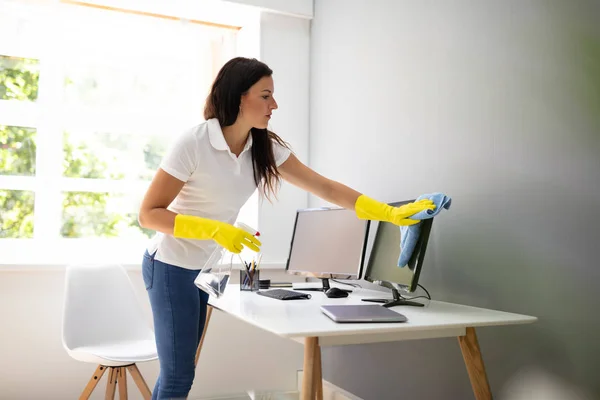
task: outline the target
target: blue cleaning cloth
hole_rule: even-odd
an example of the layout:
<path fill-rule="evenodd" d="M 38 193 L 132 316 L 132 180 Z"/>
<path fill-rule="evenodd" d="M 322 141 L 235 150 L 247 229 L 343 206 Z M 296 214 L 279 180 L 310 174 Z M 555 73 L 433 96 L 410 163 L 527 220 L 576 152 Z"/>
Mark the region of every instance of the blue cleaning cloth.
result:
<path fill-rule="evenodd" d="M 398 266 L 403 267 L 407 265 L 413 253 L 419 237 L 421 229 L 421 223 L 408 226 L 400 226 L 401 237 L 400 248 L 400 253 L 398 261 Z M 419 196 L 416 200 L 428 199 L 432 200 L 436 207 L 435 210 L 425 210 L 411 216 L 410 219 L 421 220 L 432 218 L 444 209 L 449 209 L 452 201 L 450 197 L 442 193 L 435 193 L 431 194 L 426 194 Z"/>

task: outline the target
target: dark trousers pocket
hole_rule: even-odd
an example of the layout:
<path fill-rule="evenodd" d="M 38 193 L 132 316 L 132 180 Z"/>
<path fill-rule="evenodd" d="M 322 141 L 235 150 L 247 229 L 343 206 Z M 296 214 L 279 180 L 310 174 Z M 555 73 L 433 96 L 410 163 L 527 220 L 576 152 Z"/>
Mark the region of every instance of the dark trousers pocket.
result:
<path fill-rule="evenodd" d="M 155 254 L 151 255 L 146 251 L 143 257 L 142 272 L 144 282 L 146 290 L 150 290 L 153 284 L 154 270 L 154 255 Z"/>

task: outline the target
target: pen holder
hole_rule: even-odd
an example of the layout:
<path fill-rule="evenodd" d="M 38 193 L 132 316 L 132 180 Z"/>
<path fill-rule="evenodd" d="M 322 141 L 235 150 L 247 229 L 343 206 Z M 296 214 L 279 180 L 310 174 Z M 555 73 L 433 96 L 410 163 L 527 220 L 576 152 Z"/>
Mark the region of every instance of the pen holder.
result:
<path fill-rule="evenodd" d="M 245 269 L 240 269 L 240 290 L 245 291 L 258 291 L 260 288 L 260 271 L 256 269 L 249 271 Z"/>

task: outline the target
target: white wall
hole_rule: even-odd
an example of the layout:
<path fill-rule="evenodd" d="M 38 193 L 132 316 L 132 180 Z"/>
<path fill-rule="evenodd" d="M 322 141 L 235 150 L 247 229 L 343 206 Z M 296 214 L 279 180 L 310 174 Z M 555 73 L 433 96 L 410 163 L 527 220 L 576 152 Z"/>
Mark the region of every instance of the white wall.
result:
<path fill-rule="evenodd" d="M 252 6 L 267 11 L 296 17 L 307 18 L 311 18 L 313 15 L 313 0 L 287 0 L 283 1 L 279 0 L 224 0 L 227 2 Z"/>
<path fill-rule="evenodd" d="M 64 285 L 64 270 L 30 271 L 23 272 L 8 271 L 0 272 L 0 319 L 2 326 L 0 345 L 0 399 L 14 400 L 46 399 L 51 400 L 74 399 L 78 397 L 95 370 L 95 366 L 70 359 L 61 344 L 61 319 Z M 296 386 L 296 371 L 302 369 L 303 347 L 295 342 L 281 339 L 214 310 L 189 399 L 198 399 L 213 396 L 242 393 L 247 389 L 255 387 L 276 390 L 294 390 Z M 137 293 L 150 324 L 152 320 L 150 308 L 140 271 L 129 271 Z M 139 368 L 151 390 L 158 375 L 158 361 L 139 364 Z M 102 399 L 106 386 L 106 378 L 102 378 L 91 399 Z M 142 399 L 132 380 L 128 377 L 129 382 L 128 389 L 131 399 Z M 268 271 L 267 275 L 272 276 L 274 280 L 290 280 L 280 272 Z"/>
<path fill-rule="evenodd" d="M 60 328 L 64 285 L 64 269 L 60 266 L 3 270 L 0 264 L 0 399 L 18 400 L 41 399 L 76 399 L 96 367 L 72 360 L 62 348 Z M 294 342 L 282 339 L 215 312 L 207 336 L 190 399 L 238 393 L 248 388 L 280 390 L 296 390 L 296 371 L 302 369 L 302 346 Z M 289 142 L 300 159 L 306 161 L 308 146 L 308 59 L 309 21 L 282 15 L 266 14 L 261 17 L 259 57 L 274 69 L 276 96 L 281 109 L 274 115 L 271 128 Z M 287 254 L 295 210 L 307 204 L 307 195 L 285 184 L 276 204 L 263 204 L 260 212 L 267 222 L 260 226 L 264 240 L 263 250 L 272 254 L 264 263 L 275 262 L 281 267 Z M 130 273 L 149 320 L 151 315 L 139 268 L 137 265 Z M 150 386 L 154 385 L 158 372 L 158 361 L 140 365 L 140 369 Z M 284 275 L 284 271 L 263 271 L 277 281 L 298 281 L 302 278 Z M 93 398 L 100 399 L 105 387 L 103 379 Z M 140 398 L 130 379 L 129 391 L 133 399 Z"/>
<path fill-rule="evenodd" d="M 498 399 L 551 399 L 600 398 L 596 369 L 599 353 L 600 319 L 597 312 L 597 228 L 600 223 L 600 5 L 591 1 L 506 1 L 316 0 L 311 34 L 310 139 L 310 165 L 318 171 L 383 201 L 408 199 L 433 191 L 443 191 L 453 197 L 452 209 L 435 220 L 421 280 L 435 298 L 539 316 L 540 321 L 532 326 L 482 329 L 479 336 L 493 392 Z M 456 399 L 473 398 L 456 339 L 349 347 L 324 351 L 324 378 L 366 399 Z M 323 202 L 310 198 L 311 207 Z"/>
<path fill-rule="evenodd" d="M 308 163 L 309 79 L 309 52 L 310 24 L 308 20 L 280 15 L 264 13 L 261 19 L 261 60 L 268 64 L 273 71 L 275 90 L 274 96 L 280 108 L 274 112 L 270 128 L 288 142 L 296 155 L 303 162 Z M 262 250 L 264 254 L 264 262 L 284 266 L 287 259 L 296 210 L 307 206 L 308 198 L 307 193 L 289 184 L 283 182 L 278 198 L 272 205 L 267 199 L 262 204 L 259 216 L 260 229 L 264 236 Z"/>

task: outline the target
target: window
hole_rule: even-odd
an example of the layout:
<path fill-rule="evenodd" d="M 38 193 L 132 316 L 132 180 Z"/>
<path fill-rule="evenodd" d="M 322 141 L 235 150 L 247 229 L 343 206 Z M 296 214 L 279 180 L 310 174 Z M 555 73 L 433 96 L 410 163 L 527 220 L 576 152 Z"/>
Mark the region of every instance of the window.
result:
<path fill-rule="evenodd" d="M 170 141 L 184 129 L 201 121 L 203 105 L 209 86 L 221 65 L 235 55 L 237 29 L 64 4 L 32 5 L 13 2 L 0 3 L 0 211 L 0 263 L 17 264 L 36 254 L 38 263 L 58 263 L 78 260 L 92 251 L 95 261 L 111 256 L 113 261 L 137 263 L 146 240 L 155 233 L 142 228 L 137 224 L 137 213 L 140 200 Z M 251 223 L 257 220 L 258 208 L 254 197 L 244 208 L 240 217 Z"/>

